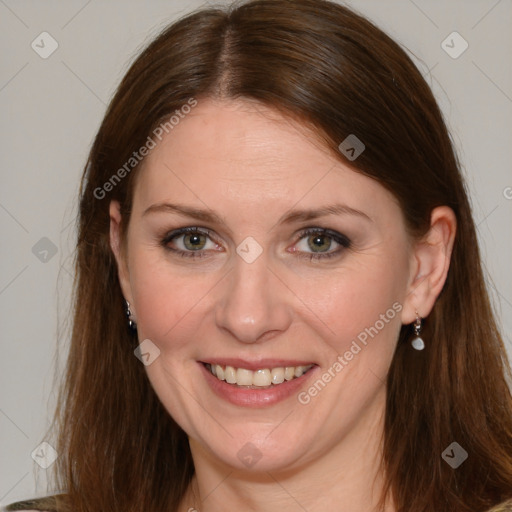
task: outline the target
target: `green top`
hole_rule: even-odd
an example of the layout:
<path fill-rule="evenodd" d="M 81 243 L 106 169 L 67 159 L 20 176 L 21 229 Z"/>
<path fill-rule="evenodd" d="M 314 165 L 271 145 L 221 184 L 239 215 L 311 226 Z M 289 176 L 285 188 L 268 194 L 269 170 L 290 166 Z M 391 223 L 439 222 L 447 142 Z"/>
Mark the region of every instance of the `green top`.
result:
<path fill-rule="evenodd" d="M 53 512 L 57 512 L 57 502 L 54 495 L 48 497 L 30 500 L 21 501 L 12 503 L 5 507 L 5 511 L 15 511 L 32 510 Z"/>
<path fill-rule="evenodd" d="M 45 498 L 16 502 L 7 506 L 5 510 L 8 512 L 12 511 L 33 510 L 49 512 L 57 512 L 55 495 Z M 512 512 L 512 499 L 502 502 L 502 503 L 491 508 L 486 512 Z"/>
<path fill-rule="evenodd" d="M 49 497 L 36 499 L 16 502 L 10 504 L 4 509 L 9 512 L 14 511 L 33 510 L 53 512 L 57 512 L 57 507 L 55 497 L 51 496 Z"/>

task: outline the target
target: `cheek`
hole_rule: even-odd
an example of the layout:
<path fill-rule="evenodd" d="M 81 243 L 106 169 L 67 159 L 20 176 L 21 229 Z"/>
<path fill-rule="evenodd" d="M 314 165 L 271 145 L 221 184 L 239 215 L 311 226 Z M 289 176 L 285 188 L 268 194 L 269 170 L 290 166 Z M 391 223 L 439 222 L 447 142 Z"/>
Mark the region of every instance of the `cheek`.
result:
<path fill-rule="evenodd" d="M 321 337 L 329 346 L 328 352 L 331 358 L 336 354 L 341 354 L 350 349 L 353 340 L 359 340 L 363 347 L 365 341 L 376 339 L 382 340 L 379 349 L 389 352 L 393 348 L 401 323 L 400 313 L 401 309 L 402 286 L 405 281 L 400 261 L 396 258 L 392 260 L 396 263 L 392 264 L 382 258 L 363 257 L 355 263 L 347 264 L 343 269 L 317 276 L 311 280 L 297 275 L 294 289 L 306 306 L 304 314 L 309 316 L 308 324 L 316 326 Z"/>
<path fill-rule="evenodd" d="M 187 319 L 195 314 L 205 293 L 204 282 L 186 270 L 181 272 L 177 266 L 170 263 L 159 253 L 159 249 L 154 250 L 134 249 L 130 272 L 132 291 L 135 305 L 139 335 L 140 339 L 149 338 L 160 346 L 165 339 L 173 339 L 180 346 L 180 337 L 174 336 L 185 323 Z"/>
<path fill-rule="evenodd" d="M 401 303 L 400 284 L 404 279 L 400 266 L 376 265 L 347 268 L 334 279 L 322 282 L 326 291 L 319 294 L 320 287 L 309 286 L 310 301 L 307 305 L 313 312 L 305 322 L 311 327 L 315 323 L 316 334 L 321 338 L 318 346 L 321 351 L 322 370 L 317 378 L 323 382 L 315 381 L 297 397 L 300 404 L 315 410 L 319 420 L 311 420 L 311 428 L 322 420 L 325 427 L 339 436 L 343 435 L 375 398 L 382 388 L 391 364 L 401 326 Z"/>

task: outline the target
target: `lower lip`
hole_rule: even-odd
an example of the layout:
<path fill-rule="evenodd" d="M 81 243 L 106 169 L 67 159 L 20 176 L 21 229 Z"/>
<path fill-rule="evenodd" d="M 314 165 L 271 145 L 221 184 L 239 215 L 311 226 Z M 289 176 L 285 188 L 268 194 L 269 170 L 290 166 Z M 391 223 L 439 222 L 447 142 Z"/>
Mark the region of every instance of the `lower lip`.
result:
<path fill-rule="evenodd" d="M 199 366 L 212 390 L 220 397 L 235 405 L 255 408 L 269 406 L 284 400 L 297 393 L 300 388 L 305 385 L 308 380 L 316 371 L 319 366 L 314 366 L 301 376 L 277 385 L 271 385 L 271 387 L 258 389 L 248 388 L 237 386 L 220 380 L 216 377 L 207 369 L 203 363 L 199 362 Z"/>

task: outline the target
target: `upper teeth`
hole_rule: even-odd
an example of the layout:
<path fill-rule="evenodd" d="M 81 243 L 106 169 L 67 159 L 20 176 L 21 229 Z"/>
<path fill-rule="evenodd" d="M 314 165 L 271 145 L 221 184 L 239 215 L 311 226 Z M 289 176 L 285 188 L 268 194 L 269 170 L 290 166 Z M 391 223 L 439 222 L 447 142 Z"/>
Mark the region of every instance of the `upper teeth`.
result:
<path fill-rule="evenodd" d="M 228 383 L 243 386 L 255 386 L 262 387 L 280 384 L 286 380 L 288 381 L 301 376 L 311 368 L 313 364 L 307 366 L 285 367 L 259 369 L 255 371 L 242 368 L 237 368 L 230 366 L 225 366 L 206 364 L 210 372 L 220 380 L 224 380 Z"/>

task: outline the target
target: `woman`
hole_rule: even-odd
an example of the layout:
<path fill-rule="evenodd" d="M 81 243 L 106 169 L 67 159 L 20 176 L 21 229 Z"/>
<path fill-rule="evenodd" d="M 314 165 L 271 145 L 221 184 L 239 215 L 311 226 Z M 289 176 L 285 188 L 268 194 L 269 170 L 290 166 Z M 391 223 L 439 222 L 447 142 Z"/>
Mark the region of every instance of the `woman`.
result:
<path fill-rule="evenodd" d="M 416 512 L 512 510 L 512 403 L 507 381 L 510 370 L 485 288 L 474 223 L 458 165 L 442 116 L 426 82 L 402 49 L 368 21 L 339 5 L 321 0 L 253 0 L 228 10 L 204 9 L 172 25 L 148 46 L 128 71 L 110 105 L 90 153 L 81 188 L 74 326 L 66 378 L 54 421 L 59 430 L 55 481 L 63 493 L 47 499 L 13 505 L 7 510 L 133 511 L 304 510 Z"/>

